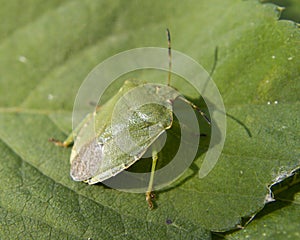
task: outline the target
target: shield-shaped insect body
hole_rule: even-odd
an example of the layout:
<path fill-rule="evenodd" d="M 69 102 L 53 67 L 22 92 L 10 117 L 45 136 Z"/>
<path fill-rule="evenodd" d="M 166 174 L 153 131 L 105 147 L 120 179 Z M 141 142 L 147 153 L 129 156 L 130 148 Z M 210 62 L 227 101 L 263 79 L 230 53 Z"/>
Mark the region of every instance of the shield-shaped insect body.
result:
<path fill-rule="evenodd" d="M 172 126 L 173 119 L 172 104 L 179 95 L 174 89 L 166 86 L 155 84 L 141 84 L 131 81 L 126 81 L 119 92 L 97 110 L 94 114 L 90 114 L 85 121 L 84 125 L 80 129 L 73 147 L 71 157 L 71 175 L 74 180 L 79 181 L 84 181 L 90 184 L 101 182 L 119 173 L 139 160 L 151 145 L 164 131 Z"/>

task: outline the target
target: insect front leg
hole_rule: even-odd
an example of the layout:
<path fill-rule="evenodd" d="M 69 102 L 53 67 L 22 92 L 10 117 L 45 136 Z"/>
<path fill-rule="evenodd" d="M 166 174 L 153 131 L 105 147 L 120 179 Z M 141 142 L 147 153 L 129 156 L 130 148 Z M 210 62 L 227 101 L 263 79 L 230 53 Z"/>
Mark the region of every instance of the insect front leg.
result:
<path fill-rule="evenodd" d="M 147 192 L 146 193 L 146 200 L 148 203 L 150 209 L 152 210 L 154 206 L 153 205 L 152 199 L 155 197 L 154 193 L 152 193 L 153 186 L 154 176 L 156 165 L 158 158 L 158 154 L 156 150 L 152 150 L 152 163 L 150 179 Z"/>
<path fill-rule="evenodd" d="M 61 141 L 54 138 L 50 138 L 49 141 L 50 142 L 54 143 L 57 146 L 64 147 L 68 147 L 73 144 L 74 140 L 74 137 L 78 135 L 79 132 L 86 123 L 92 119 L 93 115 L 93 113 L 89 113 L 82 121 L 69 135 L 64 141 Z"/>
<path fill-rule="evenodd" d="M 73 132 L 67 137 L 67 139 L 63 141 L 56 140 L 58 139 L 51 138 L 50 137 L 49 142 L 51 142 L 55 144 L 57 146 L 63 147 L 67 147 L 71 145 L 73 142 L 74 141 Z"/>

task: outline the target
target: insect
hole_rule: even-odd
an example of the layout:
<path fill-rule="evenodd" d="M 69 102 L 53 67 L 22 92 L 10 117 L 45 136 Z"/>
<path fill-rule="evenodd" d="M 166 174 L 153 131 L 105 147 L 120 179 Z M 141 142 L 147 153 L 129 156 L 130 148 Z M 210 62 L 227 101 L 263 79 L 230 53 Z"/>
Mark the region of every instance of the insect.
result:
<path fill-rule="evenodd" d="M 70 158 L 71 167 L 70 174 L 73 180 L 78 181 L 83 181 L 89 184 L 93 184 L 101 182 L 114 176 L 126 169 L 142 158 L 146 151 L 151 147 L 152 151 L 152 163 L 149 184 L 146 193 L 146 199 L 150 209 L 153 209 L 153 202 L 154 194 L 152 193 L 155 169 L 158 159 L 159 161 L 158 151 L 154 144 L 155 140 L 167 130 L 172 127 L 173 119 L 173 103 L 175 99 L 179 99 L 190 105 L 193 109 L 200 113 L 205 120 L 210 124 L 210 120 L 200 108 L 180 95 L 171 85 L 171 71 L 172 65 L 171 56 L 171 41 L 170 32 L 167 28 L 169 67 L 167 83 L 168 88 L 165 88 L 158 84 L 142 84 L 127 80 L 116 94 L 109 100 L 101 106 L 97 108 L 95 112 L 88 114 L 85 118 L 69 136 L 62 142 L 52 138 L 48 140 L 52 142 L 57 146 L 68 147 L 74 142 Z M 151 93 L 156 100 L 161 104 L 151 104 L 142 105 L 137 109 L 126 109 L 130 114 L 117 118 L 117 122 L 112 125 L 112 111 L 120 99 L 131 90 L 140 86 L 139 95 L 143 97 Z M 127 143 L 126 135 L 129 132 L 137 144 L 130 147 L 128 152 L 121 150 L 116 140 Z M 141 98 L 138 97 L 133 100 L 138 104 Z M 121 108 L 126 108 L 128 105 L 120 103 Z M 90 135 L 91 129 L 96 134 Z M 149 135 L 149 129 L 151 129 L 151 135 Z"/>

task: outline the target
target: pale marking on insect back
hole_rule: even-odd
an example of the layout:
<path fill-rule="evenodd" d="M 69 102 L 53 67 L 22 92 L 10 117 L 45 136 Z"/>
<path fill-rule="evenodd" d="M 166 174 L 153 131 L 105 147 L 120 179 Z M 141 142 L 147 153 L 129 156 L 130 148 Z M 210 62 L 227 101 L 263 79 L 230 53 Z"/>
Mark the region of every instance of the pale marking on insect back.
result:
<path fill-rule="evenodd" d="M 88 144 L 77 153 L 71 164 L 71 173 L 70 173 L 73 179 L 77 181 L 83 181 L 94 176 L 96 173 L 103 157 L 103 145 L 98 143 L 95 139 L 93 141 Z M 94 159 L 91 162 L 90 159 Z"/>

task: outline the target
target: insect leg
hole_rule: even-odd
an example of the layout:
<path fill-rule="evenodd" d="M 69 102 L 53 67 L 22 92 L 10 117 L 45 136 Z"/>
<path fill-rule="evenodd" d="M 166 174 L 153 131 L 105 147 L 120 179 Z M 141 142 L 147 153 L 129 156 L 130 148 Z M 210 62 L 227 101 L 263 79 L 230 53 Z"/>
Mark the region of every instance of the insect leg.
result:
<path fill-rule="evenodd" d="M 73 143 L 74 137 L 73 139 L 73 134 L 71 133 L 67 138 L 64 142 L 63 140 L 63 142 L 53 138 L 51 138 L 47 141 L 54 143 L 57 146 L 63 147 L 67 147 L 71 145 Z"/>
<path fill-rule="evenodd" d="M 202 110 L 197 106 L 193 103 L 183 97 L 179 96 L 180 99 L 188 104 L 202 115 L 202 117 L 206 120 L 209 125 L 211 124 L 211 121 L 210 120 Z"/>
<path fill-rule="evenodd" d="M 153 205 L 152 200 L 154 198 L 154 194 L 152 192 L 154 177 L 155 170 L 157 161 L 158 159 L 158 155 L 156 150 L 152 150 L 152 163 L 150 179 L 147 192 L 146 193 L 146 200 L 148 203 L 150 209 L 153 209 Z"/>
<path fill-rule="evenodd" d="M 62 141 L 52 138 L 51 137 L 48 141 L 53 143 L 57 146 L 64 147 L 69 147 L 74 141 L 74 137 L 78 135 L 79 132 L 86 123 L 92 119 L 94 113 L 89 113 L 82 121 L 69 135 L 64 141 Z"/>

